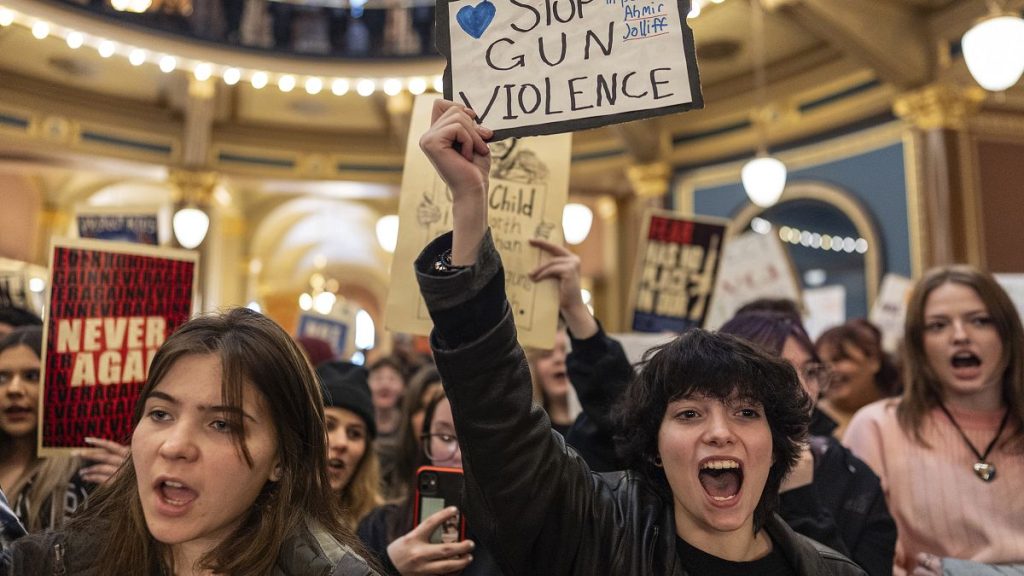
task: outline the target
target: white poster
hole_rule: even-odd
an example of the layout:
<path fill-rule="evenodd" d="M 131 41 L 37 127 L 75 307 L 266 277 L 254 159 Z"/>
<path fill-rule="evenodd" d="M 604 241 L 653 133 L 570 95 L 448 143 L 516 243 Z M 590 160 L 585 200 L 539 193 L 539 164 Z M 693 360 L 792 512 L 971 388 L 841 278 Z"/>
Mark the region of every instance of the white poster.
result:
<path fill-rule="evenodd" d="M 1002 273 L 994 275 L 996 279 L 1008 294 L 1011 299 L 1014 303 L 1023 320 L 1024 318 L 1024 274 L 1016 274 Z"/>
<path fill-rule="evenodd" d="M 492 145 L 488 217 L 493 239 L 503 261 L 507 295 L 513 310 L 520 342 L 540 349 L 553 346 L 558 314 L 557 284 L 552 281 L 535 284 L 527 275 L 546 258 L 541 251 L 528 244 L 530 238 L 542 238 L 552 242 L 562 242 L 562 213 L 567 200 L 571 144 L 570 133 L 552 136 L 503 140 Z M 431 240 L 452 229 L 450 192 L 418 145 L 419 139 L 429 126 L 432 106 L 436 96 L 420 96 L 416 100 L 412 117 L 401 188 L 399 238 L 392 265 L 386 317 L 387 328 L 392 331 L 428 335 L 432 324 L 419 292 L 412 265 L 416 257 Z"/>
<path fill-rule="evenodd" d="M 801 302 L 801 291 L 786 249 L 775 235 L 749 232 L 729 240 L 726 244 L 718 276 L 713 293 L 711 307 L 703 328 L 714 330 L 729 320 L 742 305 L 759 298 L 790 299 L 797 303 Z"/>
<path fill-rule="evenodd" d="M 440 0 L 437 4 L 437 46 L 449 62 L 445 72 L 445 98 L 473 107 L 483 124 L 496 131 L 495 139 L 572 131 L 703 107 L 692 35 L 685 18 L 689 2 L 653 0 Z"/>
<path fill-rule="evenodd" d="M 826 330 L 844 323 L 846 319 L 846 291 L 843 285 L 833 285 L 816 288 L 808 288 L 803 291 L 804 315 L 803 319 L 805 328 L 813 342 Z"/>
<path fill-rule="evenodd" d="M 876 299 L 869 314 L 869 320 L 881 330 L 883 337 L 883 348 L 890 353 L 896 353 L 904 334 L 904 325 L 909 295 L 914 283 L 910 278 L 891 273 L 884 276 Z"/>

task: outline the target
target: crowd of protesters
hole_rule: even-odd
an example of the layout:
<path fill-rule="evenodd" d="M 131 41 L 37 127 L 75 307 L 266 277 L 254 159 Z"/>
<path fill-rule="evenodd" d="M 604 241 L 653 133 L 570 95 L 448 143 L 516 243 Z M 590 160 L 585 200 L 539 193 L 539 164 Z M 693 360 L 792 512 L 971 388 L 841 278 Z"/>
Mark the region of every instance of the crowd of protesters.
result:
<path fill-rule="evenodd" d="M 421 146 L 453 193 L 453 231 L 426 245 L 416 262 L 417 278 L 434 326 L 430 354 L 380 357 L 365 368 L 334 357 L 322 342 L 291 338 L 269 318 L 242 308 L 195 317 L 170 336 L 155 356 L 134 414 L 131 438 L 89 440 L 91 447 L 69 456 L 42 458 L 36 453 L 43 332 L 39 318 L 18 309 L 0 311 L 0 514 L 3 574 L 661 575 L 734 574 L 797 575 L 1024 575 L 1024 492 L 1016 487 L 1024 476 L 1024 330 L 1014 304 L 990 274 L 968 266 L 937 267 L 921 277 L 909 298 L 902 358 L 884 352 L 880 330 L 861 318 L 829 329 L 812 342 L 795 302 L 752 301 L 717 331 L 693 329 L 649 351 L 634 365 L 581 300 L 579 257 L 556 243 L 533 241 L 546 257 L 530 279 L 557 284 L 561 322 L 552 350 L 521 349 L 506 296 L 502 264 L 486 223 L 490 132 L 462 105 L 439 100 Z M 427 511 L 418 495 L 420 467 L 454 471 L 463 479 L 457 505 Z"/>

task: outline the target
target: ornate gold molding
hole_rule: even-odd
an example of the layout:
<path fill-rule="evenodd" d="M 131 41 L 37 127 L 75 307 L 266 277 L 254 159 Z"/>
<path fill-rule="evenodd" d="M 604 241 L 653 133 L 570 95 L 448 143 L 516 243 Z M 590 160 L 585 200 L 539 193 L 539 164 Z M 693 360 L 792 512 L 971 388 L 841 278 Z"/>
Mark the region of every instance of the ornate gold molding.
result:
<path fill-rule="evenodd" d="M 895 99 L 892 109 L 896 115 L 919 129 L 927 130 L 943 128 L 957 130 L 966 129 L 968 122 L 978 111 L 986 98 L 986 93 L 982 88 L 975 86 L 966 88 L 947 84 L 932 84 L 920 89 L 902 94 Z"/>
<path fill-rule="evenodd" d="M 668 162 L 660 161 L 646 164 L 636 164 L 628 167 L 626 175 L 637 197 L 648 199 L 653 198 L 660 198 L 667 194 L 672 173 L 672 168 Z"/>
<path fill-rule="evenodd" d="M 219 178 L 219 173 L 211 171 L 189 170 L 178 169 L 170 172 L 168 179 L 174 187 L 175 202 L 186 204 L 193 204 L 208 208 L 213 200 L 213 192 Z"/>

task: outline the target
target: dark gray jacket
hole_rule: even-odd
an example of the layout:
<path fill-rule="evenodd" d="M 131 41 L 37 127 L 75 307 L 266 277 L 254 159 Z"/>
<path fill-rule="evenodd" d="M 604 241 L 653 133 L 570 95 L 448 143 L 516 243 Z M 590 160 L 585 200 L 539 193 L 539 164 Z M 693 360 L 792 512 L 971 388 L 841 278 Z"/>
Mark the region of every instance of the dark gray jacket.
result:
<path fill-rule="evenodd" d="M 449 233 L 427 246 L 416 262 L 417 277 L 435 328 L 430 340 L 451 406 L 462 451 L 467 518 L 482 542 L 492 551 L 505 576 L 532 575 L 684 576 L 688 573 L 677 555 L 673 508 L 651 485 L 631 472 L 594 473 L 551 427 L 546 414 L 532 403 L 530 370 L 517 340 L 512 314 L 504 295 L 504 278 L 499 257 L 488 232 L 475 265 L 452 273 L 435 273 L 433 264 L 452 241 Z M 863 571 L 844 556 L 793 532 L 776 515 L 765 526 L 773 542 L 801 576 L 862 575 Z"/>

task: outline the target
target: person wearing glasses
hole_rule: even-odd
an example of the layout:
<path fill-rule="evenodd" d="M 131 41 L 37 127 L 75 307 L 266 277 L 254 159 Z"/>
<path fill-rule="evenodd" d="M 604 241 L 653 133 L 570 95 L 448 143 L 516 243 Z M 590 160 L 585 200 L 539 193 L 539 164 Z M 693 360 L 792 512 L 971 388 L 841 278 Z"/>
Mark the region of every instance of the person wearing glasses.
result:
<path fill-rule="evenodd" d="M 831 434 L 816 435 L 812 432 L 797 464 L 781 486 L 779 514 L 795 531 L 836 549 L 854 560 L 871 576 L 891 575 L 897 532 L 878 477 L 869 466 L 855 456 Z M 821 361 L 799 318 L 785 312 L 753 310 L 739 313 L 720 328 L 720 332 L 743 338 L 786 360 L 796 369 L 802 385 L 810 397 L 816 400 L 827 390 L 832 374 Z"/>
<path fill-rule="evenodd" d="M 366 546 L 376 555 L 386 572 L 392 575 L 413 576 L 460 573 L 464 576 L 496 576 L 502 573 L 488 549 L 477 544 L 472 535 L 472 526 L 467 526 L 467 538 L 460 542 L 430 543 L 430 536 L 436 529 L 454 523 L 461 512 L 452 508 L 443 509 L 429 516 L 418 526 L 414 526 L 414 495 L 411 491 L 403 502 L 378 507 L 359 524 L 358 534 Z M 455 429 L 451 405 L 443 390 L 439 390 L 427 405 L 420 438 L 423 451 L 417 466 L 428 465 L 462 469 L 462 455 Z"/>

